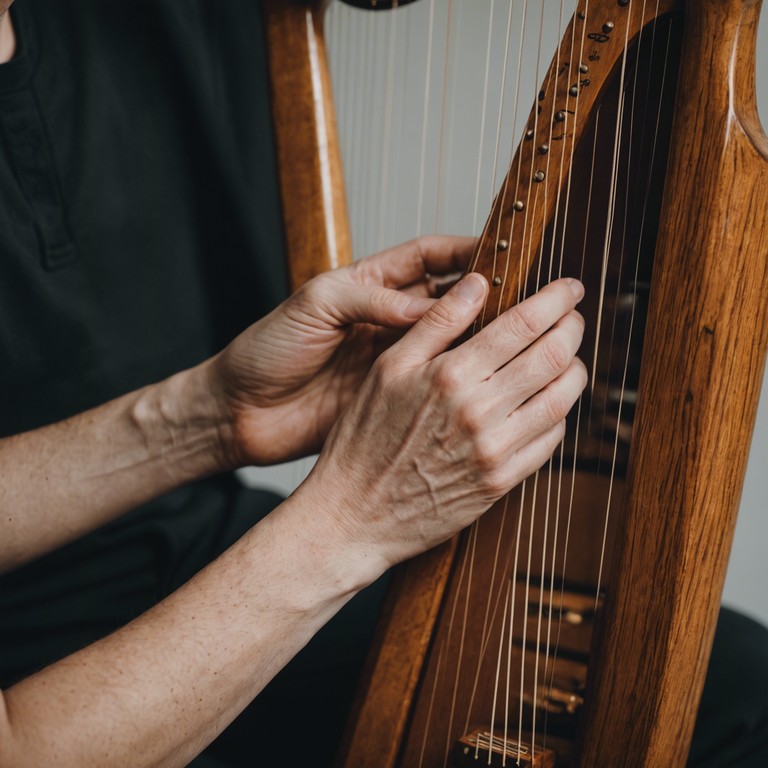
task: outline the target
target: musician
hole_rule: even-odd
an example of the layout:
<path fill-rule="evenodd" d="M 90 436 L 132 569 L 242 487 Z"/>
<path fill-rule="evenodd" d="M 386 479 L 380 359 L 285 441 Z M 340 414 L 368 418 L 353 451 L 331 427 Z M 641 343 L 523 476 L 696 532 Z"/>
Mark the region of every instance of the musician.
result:
<path fill-rule="evenodd" d="M 0 335 L 3 357 L 0 463 L 0 685 L 0 766 L 278 765 L 325 764 L 332 753 L 371 623 L 371 600 L 349 601 L 393 565 L 453 535 L 548 458 L 562 435 L 562 419 L 587 381 L 576 355 L 582 331 L 579 282 L 558 280 L 465 343 L 451 348 L 481 311 L 488 288 L 482 277 L 467 277 L 437 300 L 432 277 L 462 271 L 473 247 L 471 239 L 434 237 L 407 244 L 320 278 L 286 301 L 275 187 L 259 9 L 253 3 L 59 3 L 52 0 L 22 0 L 0 20 L 0 255 Z M 242 488 L 230 471 L 243 465 L 276 463 L 322 449 L 316 469 L 288 500 Z M 260 695 L 241 733 L 198 756 L 347 602 L 352 613 L 319 636 L 313 656 L 299 657 L 283 680 Z M 313 723 L 301 711 L 302 702 L 319 705 Z"/>

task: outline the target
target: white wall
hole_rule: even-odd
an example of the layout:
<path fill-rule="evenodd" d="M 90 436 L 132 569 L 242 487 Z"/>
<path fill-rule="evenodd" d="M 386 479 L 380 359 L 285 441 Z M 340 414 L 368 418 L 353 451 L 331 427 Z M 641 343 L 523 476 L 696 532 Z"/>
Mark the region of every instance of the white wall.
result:
<path fill-rule="evenodd" d="M 513 137 L 519 136 L 540 80 L 560 36 L 557 29 L 569 19 L 574 3 L 551 0 L 527 3 L 527 17 L 523 19 L 523 3 L 513 3 L 510 17 L 506 0 L 425 0 L 392 13 L 372 14 L 333 4 L 327 22 L 356 254 L 363 255 L 429 230 L 456 233 L 477 232 L 507 166 Z M 768 623 L 768 514 L 768 379 L 766 375 L 723 601 Z M 307 461 L 277 468 L 248 471 L 248 479 L 288 492 L 303 478 L 312 463 Z M 761 23 L 758 65 L 758 96 L 764 123 L 768 123 L 768 12 Z M 542 12 L 545 20 L 542 50 L 551 52 L 537 60 L 538 34 Z M 502 79 L 498 62 L 503 62 L 509 39 L 508 76 Z M 524 41 L 518 91 L 517 52 L 520 38 Z M 486 78 L 487 51 L 493 63 Z M 430 82 L 429 99 L 424 98 L 427 76 Z"/>

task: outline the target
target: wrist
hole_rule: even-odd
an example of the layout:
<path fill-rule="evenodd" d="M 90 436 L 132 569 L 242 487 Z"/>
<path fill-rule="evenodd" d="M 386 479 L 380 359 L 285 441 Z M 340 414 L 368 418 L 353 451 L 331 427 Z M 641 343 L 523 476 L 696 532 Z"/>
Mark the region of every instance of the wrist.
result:
<path fill-rule="evenodd" d="M 295 516 L 297 536 L 301 539 L 303 549 L 309 553 L 317 569 L 318 586 L 323 585 L 329 596 L 338 595 L 351 595 L 367 587 L 383 574 L 389 566 L 373 546 L 368 546 L 351 535 L 342 521 L 346 518 L 340 512 L 343 502 L 337 498 L 340 487 L 330 488 L 311 474 L 291 497 L 291 514 Z"/>
<path fill-rule="evenodd" d="M 349 508 L 356 507 L 355 494 L 344 495 L 344 482 L 327 482 L 329 478 L 320 476 L 313 470 L 309 477 L 299 486 L 289 499 L 291 503 L 291 513 L 297 521 L 296 530 L 306 551 L 313 553 L 314 561 L 320 564 L 318 575 L 328 587 L 330 593 L 352 594 L 368 586 L 381 576 L 391 565 L 373 541 L 360 536 L 349 524 L 349 520 L 362 515 L 362 510 Z"/>
<path fill-rule="evenodd" d="M 231 425 L 218 397 L 209 361 L 196 367 L 179 373 L 140 392 L 131 410 L 131 420 L 140 432 L 150 454 L 162 457 L 169 471 L 179 476 L 176 480 L 183 482 L 234 468 L 230 447 L 231 439 Z"/>

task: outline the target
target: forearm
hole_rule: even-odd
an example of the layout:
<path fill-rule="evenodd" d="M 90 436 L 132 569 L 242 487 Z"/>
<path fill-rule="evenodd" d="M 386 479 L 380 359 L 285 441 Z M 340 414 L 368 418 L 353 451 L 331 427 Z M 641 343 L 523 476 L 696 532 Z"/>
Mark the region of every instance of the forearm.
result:
<path fill-rule="evenodd" d="M 56 424 L 0 441 L 0 570 L 8 569 L 85 534 L 134 507 L 188 481 L 222 470 L 226 465 L 222 448 L 225 426 L 208 389 L 206 364 Z"/>
<path fill-rule="evenodd" d="M 0 764 L 13 768 L 42 765 L 73 766 L 183 766 L 214 738 L 369 577 L 322 545 L 329 540 L 328 526 L 321 508 L 307 509 L 302 498 L 292 497 L 189 583 L 146 614 L 109 637 L 19 683 L 5 693 L 5 714 L 0 716 Z"/>

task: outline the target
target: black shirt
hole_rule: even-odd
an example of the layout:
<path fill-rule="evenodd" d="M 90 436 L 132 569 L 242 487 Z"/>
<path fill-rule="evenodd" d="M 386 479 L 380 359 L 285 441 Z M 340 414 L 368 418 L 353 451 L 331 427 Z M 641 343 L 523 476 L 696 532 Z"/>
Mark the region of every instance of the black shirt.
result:
<path fill-rule="evenodd" d="M 246 0 L 133 0 L 129 2 L 18 0 L 10 10 L 19 45 L 16 58 L 0 69 L 0 435 L 14 434 L 65 418 L 202 361 L 286 295 L 260 6 Z M 95 533 L 0 578 L 0 687 L 90 642 L 141 613 L 191 575 L 252 524 L 275 499 L 247 499 L 232 477 L 221 477 L 179 489 Z"/>
<path fill-rule="evenodd" d="M 207 3 L 200 0 L 133 0 L 128 3 L 90 1 L 20 0 L 10 10 L 20 44 L 17 58 L 0 69 L 0 399 L 0 436 L 54 422 L 188 367 L 209 356 L 285 295 L 265 60 L 259 5 L 248 0 Z"/>

